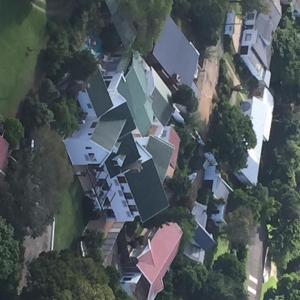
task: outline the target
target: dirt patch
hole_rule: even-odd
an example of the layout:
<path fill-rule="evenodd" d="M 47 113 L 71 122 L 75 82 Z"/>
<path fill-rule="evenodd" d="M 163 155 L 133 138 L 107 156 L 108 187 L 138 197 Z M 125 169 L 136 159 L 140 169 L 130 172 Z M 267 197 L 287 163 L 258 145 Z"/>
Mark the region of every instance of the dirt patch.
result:
<path fill-rule="evenodd" d="M 26 278 L 28 271 L 28 267 L 31 261 L 39 256 L 42 252 L 46 252 L 50 251 L 51 245 L 51 239 L 52 225 L 48 225 L 44 233 L 40 236 L 36 238 L 33 238 L 29 236 L 26 236 L 23 243 L 23 246 L 25 250 L 24 255 L 24 261 L 23 265 L 22 276 L 19 285 L 19 292 L 21 291 L 23 287 L 25 287 L 27 282 Z"/>
<path fill-rule="evenodd" d="M 212 47 L 206 50 L 207 51 L 206 56 L 209 56 L 203 60 L 203 64 L 198 77 L 197 86 L 199 90 L 199 99 L 198 112 L 202 121 L 207 125 L 208 125 L 213 108 L 213 100 L 216 95 L 216 87 L 218 82 L 219 70 L 219 61 L 221 56 L 220 51 L 221 53 L 221 46 L 219 45 L 216 47 Z"/>

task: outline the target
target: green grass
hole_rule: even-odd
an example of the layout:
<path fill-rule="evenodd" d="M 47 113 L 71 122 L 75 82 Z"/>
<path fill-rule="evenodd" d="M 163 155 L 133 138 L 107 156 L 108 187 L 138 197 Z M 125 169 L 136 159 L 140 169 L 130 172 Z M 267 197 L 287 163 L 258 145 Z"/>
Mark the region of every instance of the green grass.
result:
<path fill-rule="evenodd" d="M 55 216 L 56 225 L 55 226 L 55 232 L 54 249 L 57 250 L 66 249 L 71 247 L 73 242 L 81 235 L 85 225 L 84 223 L 82 202 L 83 198 L 83 193 L 82 189 L 78 180 L 76 180 L 71 186 L 69 190 L 65 191 L 62 195 L 62 205 L 60 211 L 60 213 Z"/>
<path fill-rule="evenodd" d="M 217 257 L 219 257 L 224 254 L 229 252 L 229 241 L 227 239 L 220 237 L 219 237 L 217 242 L 217 248 L 213 258 L 213 262 L 219 258 Z"/>
<path fill-rule="evenodd" d="M 274 277 L 270 277 L 268 281 L 267 282 L 263 284 L 262 289 L 260 300 L 263 300 L 264 298 L 265 293 L 270 289 L 272 288 L 276 288 L 277 286 L 277 279 Z"/>
<path fill-rule="evenodd" d="M 0 81 L 0 113 L 6 116 L 11 116 L 15 114 L 18 108 L 19 103 L 31 87 L 33 83 L 38 54 L 44 46 L 46 42 L 45 28 L 46 22 L 46 15 L 34 8 L 24 0 L 0 0 Z"/>

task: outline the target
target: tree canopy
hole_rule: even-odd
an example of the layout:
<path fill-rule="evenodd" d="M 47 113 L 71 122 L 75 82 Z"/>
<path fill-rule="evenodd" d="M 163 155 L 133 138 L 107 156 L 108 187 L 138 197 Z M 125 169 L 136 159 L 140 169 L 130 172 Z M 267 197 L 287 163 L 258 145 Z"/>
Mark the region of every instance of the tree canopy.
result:
<path fill-rule="evenodd" d="M 5 120 L 4 124 L 4 128 L 5 132 L 4 131 L 4 136 L 10 145 L 10 146 L 14 148 L 14 147 L 18 146 L 21 140 L 24 136 L 24 129 L 22 124 L 18 119 L 14 118 L 9 118 Z"/>
<path fill-rule="evenodd" d="M 178 87 L 178 90 L 175 91 L 170 99 L 171 103 L 176 103 L 185 106 L 189 112 L 195 112 L 198 106 L 198 100 L 193 90 L 188 86 L 183 84 Z"/>
<path fill-rule="evenodd" d="M 7 177 L 2 180 L 0 192 L 0 214 L 6 218 L 14 227 L 18 233 L 27 234 L 38 235 L 42 233 L 44 229 L 52 220 L 54 213 L 58 211 L 60 204 L 60 195 L 61 191 L 69 187 L 72 180 L 72 172 L 68 162 L 64 146 L 59 136 L 48 128 L 44 128 L 37 131 L 34 136 L 35 144 L 34 152 L 27 149 L 15 153 L 16 163 L 11 163 L 7 171 Z"/>
<path fill-rule="evenodd" d="M 255 147 L 256 143 L 256 137 L 252 127 L 252 123 L 249 117 L 242 114 L 239 108 L 235 106 L 232 106 L 226 102 L 219 105 L 218 109 L 214 113 L 210 133 L 210 146 L 214 149 L 217 159 L 228 166 L 233 171 L 237 171 L 245 167 L 246 167 L 247 159 L 248 155 L 247 150 Z"/>
<path fill-rule="evenodd" d="M 130 21 L 134 26 L 137 32 L 134 48 L 144 54 L 145 54 L 151 51 L 157 38 L 159 37 L 160 32 L 162 29 L 167 16 L 170 14 L 172 7 L 173 0 L 154 0 L 150 1 L 146 0 L 121 0 L 121 7 L 125 12 Z"/>
<path fill-rule="evenodd" d="M 103 267 L 99 263 L 95 263 L 92 258 L 83 258 L 68 251 L 64 251 L 60 253 L 50 252 L 41 254 L 39 258 L 32 262 L 29 268 L 29 279 L 27 287 L 23 291 L 20 298 L 25 300 L 34 299 L 47 300 L 58 299 L 68 299 L 89 300 L 93 300 L 97 299 L 102 300 L 115 300 L 114 293 L 108 285 L 108 278 Z"/>
<path fill-rule="evenodd" d="M 0 280 L 6 280 L 8 277 L 16 272 L 19 264 L 20 250 L 19 242 L 15 239 L 14 235 L 14 231 L 11 225 L 7 224 L 7 222 L 0 216 L 0 271 L 1 269 L 0 276 Z"/>

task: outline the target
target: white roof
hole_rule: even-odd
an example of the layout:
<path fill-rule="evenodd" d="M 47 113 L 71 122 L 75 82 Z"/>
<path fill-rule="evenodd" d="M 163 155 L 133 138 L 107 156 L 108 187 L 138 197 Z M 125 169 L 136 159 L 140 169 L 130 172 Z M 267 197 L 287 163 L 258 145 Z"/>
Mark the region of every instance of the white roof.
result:
<path fill-rule="evenodd" d="M 221 178 L 221 175 L 218 175 L 216 179 L 214 180 L 212 190 L 213 194 L 216 199 L 222 199 L 225 201 L 227 201 L 229 195 L 232 190 L 230 186 Z"/>
<path fill-rule="evenodd" d="M 272 122 L 274 103 L 273 96 L 266 87 L 263 93 L 263 98 L 254 97 L 249 101 L 251 104 L 251 108 L 244 113 L 249 116 L 252 122 L 254 132 L 256 136 L 257 142 L 256 146 L 248 151 L 247 167 L 240 171 L 248 180 L 251 184 L 256 185 L 258 180 L 259 166 L 260 162 L 263 143 L 266 139 L 267 142 L 269 139 Z"/>

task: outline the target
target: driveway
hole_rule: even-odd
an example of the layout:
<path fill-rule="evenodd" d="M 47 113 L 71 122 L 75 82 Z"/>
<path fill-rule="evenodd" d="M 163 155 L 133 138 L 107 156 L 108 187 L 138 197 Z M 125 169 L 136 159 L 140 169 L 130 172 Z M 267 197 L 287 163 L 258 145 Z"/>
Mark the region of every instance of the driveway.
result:
<path fill-rule="evenodd" d="M 261 291 L 263 282 L 263 273 L 265 253 L 265 246 L 267 235 L 266 230 L 263 226 L 259 226 L 256 231 L 251 241 L 249 246 L 248 259 L 246 269 L 247 278 L 246 283 L 248 294 L 248 300 L 260 300 Z"/>

